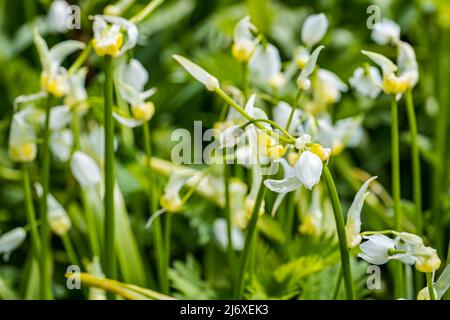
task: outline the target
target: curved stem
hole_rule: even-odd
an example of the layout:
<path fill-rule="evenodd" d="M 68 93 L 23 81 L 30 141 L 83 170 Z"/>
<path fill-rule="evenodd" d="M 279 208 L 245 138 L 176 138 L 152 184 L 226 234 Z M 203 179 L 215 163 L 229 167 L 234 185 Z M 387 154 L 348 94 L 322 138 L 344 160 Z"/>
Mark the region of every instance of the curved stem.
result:
<path fill-rule="evenodd" d="M 114 243 L 115 223 L 114 200 L 114 185 L 115 181 L 114 168 L 114 125 L 112 116 L 113 92 L 112 69 L 112 58 L 106 55 L 105 60 L 105 76 L 104 99 L 104 128 L 105 132 L 104 169 L 105 188 L 104 201 L 104 262 L 103 266 L 105 274 L 108 278 L 115 278 L 114 271 Z"/>
<path fill-rule="evenodd" d="M 161 219 L 160 217 L 156 217 L 153 223 L 152 230 L 153 239 L 154 245 L 154 252 L 159 284 L 162 289 L 165 283 L 164 260 L 165 255 L 164 254 L 163 241 Z M 150 207 L 151 215 L 155 213 L 158 208 L 154 190 L 154 180 L 153 169 L 149 163 L 147 171 L 149 186 L 148 191 L 148 195 L 150 202 Z M 143 127 L 144 135 L 144 147 L 146 156 L 149 162 L 152 156 L 151 138 L 150 127 L 149 122 L 146 122 Z"/>
<path fill-rule="evenodd" d="M 344 219 L 338 195 L 333 179 L 327 165 L 325 165 L 323 169 L 323 174 L 327 187 L 333 207 L 333 211 L 335 219 L 336 227 L 339 243 L 341 259 L 341 264 L 347 297 L 348 299 L 353 300 L 354 296 L 351 271 L 350 260 L 347 244 Z"/>
<path fill-rule="evenodd" d="M 40 218 L 42 222 L 41 229 L 41 249 L 40 256 L 41 278 L 41 294 L 44 299 L 52 299 L 51 282 L 51 276 L 49 266 L 49 258 L 48 253 L 50 244 L 49 241 L 50 236 L 49 232 L 48 221 L 47 223 L 48 207 L 47 198 L 49 191 L 49 181 L 50 159 L 49 146 L 50 124 L 51 97 L 49 95 L 46 100 L 45 111 L 45 120 L 43 134 L 42 157 L 42 163 L 41 174 L 43 193 L 40 203 L 41 207 L 41 216 Z"/>
<path fill-rule="evenodd" d="M 411 90 L 408 90 L 406 94 L 406 101 L 409 123 L 411 139 L 411 150 L 412 164 L 413 186 L 413 191 L 415 207 L 416 219 L 416 224 L 417 232 L 420 236 L 423 232 L 422 201 L 421 176 L 420 158 L 418 142 L 418 134 L 415 111 L 414 109 L 413 98 Z"/>
<path fill-rule="evenodd" d="M 392 191 L 394 203 L 394 229 L 401 232 L 401 210 L 400 203 L 401 199 L 400 182 L 399 144 L 398 121 L 398 106 L 395 97 L 392 97 L 391 102 L 391 149 Z M 399 298 L 403 297 L 404 290 L 403 279 L 403 269 L 400 261 L 395 261 L 394 269 L 395 297 Z"/>
<path fill-rule="evenodd" d="M 436 300 L 435 289 L 434 291 L 433 280 L 433 274 L 431 273 L 426 273 L 427 286 L 429 291 L 430 299 L 431 300 Z"/>
<path fill-rule="evenodd" d="M 165 1 L 163 0 L 155 0 L 151 1 L 137 14 L 131 18 L 130 19 L 129 21 L 136 24 L 137 23 L 141 22 L 143 20 L 149 15 L 160 5 Z"/>
<path fill-rule="evenodd" d="M 255 241 L 255 236 L 258 218 L 259 216 L 259 211 L 265 195 L 266 188 L 265 188 L 262 180 L 260 185 L 258 191 L 254 206 L 252 211 L 250 220 L 248 226 L 247 234 L 246 234 L 244 247 L 239 266 L 238 274 L 236 280 L 236 284 L 234 292 L 234 299 L 241 299 L 243 294 L 245 281 L 244 280 L 245 272 L 247 268 L 250 253 L 250 249 Z"/>

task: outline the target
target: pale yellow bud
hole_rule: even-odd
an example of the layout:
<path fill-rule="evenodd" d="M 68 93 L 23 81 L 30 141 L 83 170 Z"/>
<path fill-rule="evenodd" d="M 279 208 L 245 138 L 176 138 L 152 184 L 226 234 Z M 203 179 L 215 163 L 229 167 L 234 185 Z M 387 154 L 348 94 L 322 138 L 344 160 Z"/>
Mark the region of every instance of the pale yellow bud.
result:
<path fill-rule="evenodd" d="M 66 93 L 68 89 L 66 80 L 64 75 L 54 74 L 49 74 L 46 72 L 42 72 L 40 79 L 41 88 L 46 92 L 51 94 L 56 97 L 61 97 L 66 94 Z"/>
<path fill-rule="evenodd" d="M 296 152 L 290 152 L 287 157 L 288 163 L 293 167 L 296 163 L 298 160 L 300 156 L 300 154 Z"/>
<path fill-rule="evenodd" d="M 393 73 L 391 73 L 383 77 L 383 89 L 386 94 L 396 94 L 394 95 L 405 93 L 409 86 L 409 82 L 407 77 L 398 77 Z"/>
<path fill-rule="evenodd" d="M 60 215 L 53 217 L 49 217 L 48 221 L 50 228 L 56 235 L 61 236 L 65 235 L 70 229 L 71 227 L 71 221 L 67 215 Z"/>
<path fill-rule="evenodd" d="M 310 151 L 318 156 L 322 161 L 326 161 L 330 156 L 331 154 L 331 150 L 328 148 L 323 148 L 320 144 L 316 143 L 315 143 L 310 147 Z"/>
<path fill-rule="evenodd" d="M 269 81 L 269 85 L 274 88 L 279 88 L 283 86 L 285 82 L 285 78 L 283 74 L 281 73 L 277 73 L 276 75 L 272 77 Z"/>
<path fill-rule="evenodd" d="M 254 45 L 250 43 L 247 43 L 243 42 L 241 43 L 235 43 L 232 45 L 232 49 L 231 49 L 233 57 L 238 61 L 241 62 L 248 62 L 254 52 Z"/>
<path fill-rule="evenodd" d="M 418 254 L 416 256 L 417 260 L 415 266 L 418 271 L 425 273 L 430 273 L 435 271 L 438 270 L 441 264 L 441 261 L 438 256 L 436 250 L 430 247 L 423 247 L 423 248 L 419 250 Z"/>
<path fill-rule="evenodd" d="M 429 291 L 428 287 L 424 287 L 426 288 L 421 289 L 418 294 L 417 296 L 417 300 L 431 300 L 430 297 Z M 433 288 L 435 295 L 436 297 L 437 295 L 437 293 L 435 289 Z"/>
<path fill-rule="evenodd" d="M 166 193 L 160 199 L 160 203 L 161 207 L 165 209 L 168 212 L 174 213 L 179 212 L 182 208 L 182 201 L 178 194 L 174 194 Z"/>
<path fill-rule="evenodd" d="M 138 105 L 135 105 L 131 106 L 131 110 L 133 117 L 137 120 L 147 121 L 151 119 L 154 114 L 155 110 L 155 106 L 153 102 L 149 101 Z"/>

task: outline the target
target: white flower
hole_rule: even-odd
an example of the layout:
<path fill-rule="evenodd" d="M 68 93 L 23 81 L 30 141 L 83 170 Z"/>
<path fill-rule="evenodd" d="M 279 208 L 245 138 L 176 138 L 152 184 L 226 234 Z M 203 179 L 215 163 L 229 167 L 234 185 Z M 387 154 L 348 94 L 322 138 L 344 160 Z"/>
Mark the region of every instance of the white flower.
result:
<path fill-rule="evenodd" d="M 19 162 L 30 162 L 34 160 L 36 156 L 37 152 L 37 147 L 35 141 L 35 134 L 32 125 L 27 121 L 26 117 L 29 111 L 25 109 L 21 111 L 14 114 L 12 119 L 9 137 L 8 146 L 8 150 L 11 160 Z"/>
<path fill-rule="evenodd" d="M 273 118 L 275 122 L 279 124 L 282 128 L 286 128 L 292 109 L 292 108 L 287 102 L 281 101 L 273 108 Z M 302 130 L 301 125 L 301 112 L 299 109 L 295 109 L 288 132 L 292 134 L 295 134 Z"/>
<path fill-rule="evenodd" d="M 350 85 L 355 88 L 357 92 L 364 96 L 370 97 L 371 99 L 375 99 L 379 94 L 381 92 L 382 80 L 379 70 L 372 66 L 368 68 L 368 71 L 361 67 L 356 69 L 355 70 L 352 76 L 349 80 Z"/>
<path fill-rule="evenodd" d="M 60 130 L 66 126 L 71 121 L 72 117 L 72 115 L 69 107 L 65 105 L 59 105 L 61 106 L 56 106 L 51 108 L 50 112 L 50 116 L 49 123 L 50 130 L 55 131 Z"/>
<path fill-rule="evenodd" d="M 295 50 L 294 57 L 295 55 L 295 62 L 296 64 L 299 69 L 303 69 L 306 65 L 310 58 L 310 53 L 308 49 L 302 46 Z"/>
<path fill-rule="evenodd" d="M 86 102 L 88 97 L 85 86 L 85 81 L 88 70 L 88 67 L 82 67 L 75 73 L 70 76 L 68 80 L 69 84 L 69 89 L 64 99 L 64 104 L 70 107 L 74 107 L 78 110 L 83 110 L 87 108 Z"/>
<path fill-rule="evenodd" d="M 3 256 L 4 261 L 8 261 L 11 253 L 15 250 L 23 243 L 26 238 L 26 233 L 24 229 L 20 227 L 18 227 L 7 232 L 0 236 L 0 252 Z"/>
<path fill-rule="evenodd" d="M 397 64 L 399 68 L 399 73 L 403 76 L 407 78 L 409 89 L 415 86 L 419 80 L 419 75 L 418 64 L 416 60 L 416 56 L 414 50 L 411 45 L 405 42 L 400 42 L 398 46 L 398 55 Z"/>
<path fill-rule="evenodd" d="M 320 51 L 325 47 L 323 46 L 319 46 L 314 50 L 305 66 L 302 70 L 296 82 L 299 89 L 306 90 L 310 89 L 311 83 L 309 77 L 313 72 L 316 66 L 317 61 Z"/>
<path fill-rule="evenodd" d="M 337 121 L 333 124 L 330 117 L 325 116 L 317 119 L 317 133 L 316 138 L 319 143 L 325 147 L 331 148 L 333 154 L 339 154 L 346 146 L 351 147 L 355 147 L 359 145 L 363 136 L 363 132 L 361 127 L 362 117 L 353 117 L 341 119 Z"/>
<path fill-rule="evenodd" d="M 261 45 L 256 48 L 256 50 L 249 63 L 250 70 L 260 79 L 267 83 L 273 87 L 279 88 L 284 84 L 285 80 L 283 75 L 281 72 L 281 60 L 279 52 L 277 48 L 271 44 L 267 44 L 265 47 Z"/>
<path fill-rule="evenodd" d="M 363 253 L 359 253 L 358 256 L 368 262 L 372 264 L 379 265 L 384 264 L 391 259 L 389 252 L 390 249 L 395 249 L 395 241 L 386 236 L 381 234 L 377 234 L 369 236 L 364 236 L 363 239 L 369 240 L 364 242 L 359 246 Z"/>
<path fill-rule="evenodd" d="M 51 134 L 49 147 L 52 153 L 57 160 L 61 162 L 65 162 L 69 159 L 73 144 L 73 135 L 71 129 L 65 129 L 61 131 L 56 131 Z"/>
<path fill-rule="evenodd" d="M 346 232 L 347 244 L 349 248 L 353 248 L 360 244 L 362 238 L 360 234 L 361 230 L 361 212 L 365 199 L 369 193 L 366 192 L 369 185 L 376 177 L 372 177 L 364 183 L 356 194 L 354 199 L 348 211 L 347 216 L 347 220 L 345 228 Z"/>
<path fill-rule="evenodd" d="M 69 21 L 71 17 L 71 13 L 70 6 L 66 1 L 62 0 L 56 0 L 51 3 L 48 14 L 47 19 L 47 23 L 50 30 L 57 33 L 64 33 L 68 30 L 67 25 L 67 21 Z"/>
<path fill-rule="evenodd" d="M 323 13 L 318 14 L 314 14 L 307 17 L 303 25 L 301 33 L 301 37 L 302 41 L 306 46 L 311 47 L 318 43 L 324 36 L 326 34 L 328 26 L 328 21 L 326 17 Z"/>
<path fill-rule="evenodd" d="M 90 157 L 86 154 L 80 151 L 76 151 L 72 156 L 70 165 L 72 173 L 74 177 L 82 187 L 91 187 L 96 185 L 101 182 L 101 174 L 100 169 L 96 162 Z"/>
<path fill-rule="evenodd" d="M 310 135 L 308 134 L 301 134 L 295 141 L 295 148 L 299 150 L 303 150 L 306 146 L 307 144 L 311 143 L 312 139 Z"/>
<path fill-rule="evenodd" d="M 226 219 L 219 218 L 214 221 L 213 227 L 214 235 L 222 249 L 226 249 L 228 246 L 227 223 Z M 241 230 L 232 225 L 231 233 L 232 245 L 234 250 L 242 251 L 244 245 L 244 238 L 243 234 Z"/>
<path fill-rule="evenodd" d="M 233 36 L 233 40 L 232 53 L 236 60 L 241 62 L 245 62 L 249 60 L 253 54 L 257 45 L 257 41 L 253 35 L 251 31 L 256 31 L 256 27 L 250 22 L 250 17 L 245 15 L 236 25 L 234 29 Z"/>
<path fill-rule="evenodd" d="M 66 234 L 70 229 L 72 225 L 69 217 L 66 211 L 60 203 L 56 199 L 50 192 L 47 196 L 48 214 L 47 220 L 51 230 L 58 236 L 62 236 Z M 38 183 L 36 183 L 35 188 L 38 196 L 41 198 L 43 194 L 42 186 Z"/>
<path fill-rule="evenodd" d="M 389 43 L 396 44 L 400 39 L 400 33 L 401 31 L 400 26 L 395 23 L 395 22 L 385 18 L 383 18 L 381 22 L 375 24 L 373 30 L 371 34 L 372 39 L 377 43 L 381 45 L 385 45 Z"/>
<path fill-rule="evenodd" d="M 96 15 L 94 18 L 93 28 L 94 38 L 92 43 L 97 55 L 102 56 L 108 55 L 114 57 L 122 56 L 126 51 L 135 47 L 138 37 L 138 30 L 136 25 L 121 17 L 101 15 Z M 123 30 L 127 34 L 125 42 L 124 41 Z"/>
<path fill-rule="evenodd" d="M 239 143 L 244 136 L 244 130 L 242 130 L 240 126 L 236 125 L 233 125 L 221 131 L 220 131 L 217 138 L 219 143 L 219 148 L 229 148 L 233 147 Z"/>
<path fill-rule="evenodd" d="M 173 55 L 173 58 L 192 76 L 201 83 L 206 86 L 209 91 L 213 91 L 219 87 L 219 83 L 218 79 L 214 77 L 207 72 L 205 70 L 184 57 L 177 55 Z"/>
<path fill-rule="evenodd" d="M 57 44 L 53 47 L 49 49 L 44 39 L 39 34 L 36 29 L 34 32 L 34 40 L 39 56 L 39 57 L 43 70 L 41 74 L 41 86 L 43 90 L 57 97 L 61 97 L 66 94 L 69 88 L 67 73 L 66 69 L 61 66 L 64 59 L 69 55 L 74 52 L 85 48 L 85 44 L 79 41 L 71 40 L 64 41 Z"/>
<path fill-rule="evenodd" d="M 318 69 L 318 80 L 319 90 L 321 98 L 325 100 L 325 102 L 330 104 L 338 102 L 341 98 L 341 92 L 346 92 L 348 89 L 347 85 L 334 73 L 328 70 L 324 69 Z"/>
<path fill-rule="evenodd" d="M 294 167 L 294 171 L 296 176 L 300 181 L 308 189 L 310 189 L 319 182 L 322 172 L 323 164 L 321 159 L 315 154 L 309 151 L 306 151 L 301 154 L 299 159 L 296 163 Z"/>
<path fill-rule="evenodd" d="M 421 246 L 414 251 L 413 254 L 416 259 L 415 264 L 416 269 L 421 272 L 426 273 L 430 273 L 434 272 L 438 270 L 441 264 L 441 260 L 439 258 L 436 250 L 430 247 Z"/>
<path fill-rule="evenodd" d="M 169 180 L 164 189 L 164 193 L 160 199 L 160 204 L 162 208 L 171 213 L 175 213 L 181 210 L 183 205 L 182 200 L 180 196 L 180 192 L 182 188 L 187 181 L 191 176 L 187 174 L 177 173 L 172 173 L 169 178 Z"/>

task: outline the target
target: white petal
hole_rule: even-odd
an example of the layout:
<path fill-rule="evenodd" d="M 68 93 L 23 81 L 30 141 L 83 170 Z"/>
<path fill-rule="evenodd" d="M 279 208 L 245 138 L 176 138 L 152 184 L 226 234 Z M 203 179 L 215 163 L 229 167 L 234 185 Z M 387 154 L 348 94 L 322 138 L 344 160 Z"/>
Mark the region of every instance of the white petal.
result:
<path fill-rule="evenodd" d="M 74 177 L 82 187 L 90 187 L 100 183 L 101 179 L 101 174 L 100 169 L 96 162 L 90 157 L 86 154 L 80 151 L 76 151 L 72 156 L 71 162 L 70 164 L 72 173 Z"/>
<path fill-rule="evenodd" d="M 316 14 L 308 16 L 305 21 L 302 28 L 301 35 L 302 42 L 308 47 L 312 47 L 322 39 L 326 33 L 328 26 L 328 21 L 326 16 L 322 13 Z"/>
<path fill-rule="evenodd" d="M 264 181 L 264 185 L 270 190 L 277 193 L 285 193 L 293 191 L 298 189 L 302 184 L 300 180 L 295 176 L 291 176 L 280 180 L 271 179 L 267 179 Z"/>
<path fill-rule="evenodd" d="M 350 85 L 355 88 L 357 92 L 364 96 L 369 97 L 373 99 L 377 97 L 382 90 L 381 86 L 382 82 L 382 79 L 378 69 L 372 66 L 369 69 L 369 75 L 366 75 L 366 71 L 362 67 L 355 69 L 355 70 L 352 76 L 349 80 Z"/>
<path fill-rule="evenodd" d="M 127 35 L 125 43 L 121 47 L 117 56 L 123 55 L 128 49 L 134 48 L 137 42 L 138 38 L 138 30 L 136 25 L 125 19 L 121 17 L 114 16 L 100 15 L 103 20 L 110 24 L 118 26 L 126 31 Z"/>
<path fill-rule="evenodd" d="M 56 106 L 51 108 L 50 113 L 49 125 L 51 130 L 56 131 L 56 130 L 60 130 L 66 126 L 71 121 L 72 117 L 72 115 L 69 107 L 65 105 L 59 105 L 61 106 Z"/>
<path fill-rule="evenodd" d="M 61 0 L 57 0 L 52 2 L 48 12 L 47 21 L 50 30 L 59 33 L 63 33 L 67 31 L 67 25 L 66 23 L 68 18 L 70 18 L 69 13 L 70 8 L 68 2 Z"/>
<path fill-rule="evenodd" d="M 138 90 L 138 91 L 142 91 L 144 87 L 148 80 L 149 76 L 147 71 L 144 67 L 139 61 L 135 59 L 131 59 L 128 64 L 124 62 L 120 64 L 119 69 L 119 75 L 122 81 Z"/>
<path fill-rule="evenodd" d="M 268 82 L 272 80 L 280 73 L 281 69 L 281 60 L 280 55 L 278 50 L 274 45 L 268 44 L 265 48 L 262 46 L 258 46 L 256 50 L 249 63 L 249 67 L 255 74 L 263 80 Z"/>
<path fill-rule="evenodd" d="M 238 144 L 244 136 L 244 130 L 242 130 L 240 126 L 236 125 L 227 128 L 221 132 L 219 133 L 218 138 L 219 144 L 219 148 L 229 148 L 234 146 Z"/>
<path fill-rule="evenodd" d="M 24 229 L 20 227 L 18 227 L 7 232 L 0 236 L 0 254 L 4 254 L 4 260 L 7 261 L 9 260 L 9 256 L 11 252 L 15 250 L 23 243 L 26 238 L 26 233 Z"/>
<path fill-rule="evenodd" d="M 213 91 L 219 86 L 219 81 L 214 77 L 207 72 L 202 68 L 189 60 L 181 56 L 177 55 L 173 55 L 173 58 L 192 76 L 200 82 L 205 85 L 208 90 Z"/>
<path fill-rule="evenodd" d="M 137 120 L 131 117 L 125 117 L 115 112 L 113 112 L 113 116 L 118 122 L 126 127 L 130 128 L 134 128 L 139 126 L 143 124 L 145 122 L 141 120 Z"/>
<path fill-rule="evenodd" d="M 254 39 L 253 35 L 251 31 L 256 29 L 256 28 L 250 21 L 250 16 L 246 16 L 240 20 L 239 21 L 236 25 L 233 32 L 233 40 L 236 44 L 242 41 L 253 41 Z"/>
<path fill-rule="evenodd" d="M 374 62 L 382 69 L 384 75 L 397 71 L 398 67 L 389 59 L 383 55 L 373 52 L 364 50 L 360 51 L 365 55 L 367 56 Z"/>
<path fill-rule="evenodd" d="M 70 156 L 73 145 L 73 135 L 71 129 L 65 129 L 65 130 L 53 132 L 50 139 L 50 149 L 55 158 L 60 162 L 64 162 L 68 160 Z"/>
<path fill-rule="evenodd" d="M 323 164 L 321 160 L 318 156 L 313 153 L 309 151 L 304 151 L 301 155 L 294 167 L 294 171 L 297 178 L 304 184 L 307 189 L 310 189 L 320 181 L 321 174 L 322 172 Z"/>
<path fill-rule="evenodd" d="M 345 93 L 348 89 L 347 85 L 334 73 L 328 70 L 324 69 L 320 69 L 319 68 L 318 73 L 319 80 L 325 83 L 329 86 Z"/>
<path fill-rule="evenodd" d="M 292 107 L 287 103 L 281 100 L 273 109 L 273 115 L 274 121 L 278 123 L 282 128 L 286 127 L 288 120 L 292 111 Z M 301 117 L 301 112 L 298 108 L 294 112 L 291 122 L 289 130 L 290 133 L 298 133 L 301 123 L 300 119 Z"/>
<path fill-rule="evenodd" d="M 401 31 L 400 26 L 395 23 L 395 22 L 385 18 L 383 18 L 382 21 L 376 24 L 375 25 L 371 34 L 372 39 L 377 43 L 381 45 L 385 45 L 389 43 L 395 44 L 399 41 L 400 37 L 400 33 Z"/>
<path fill-rule="evenodd" d="M 317 63 L 318 57 L 320 53 L 320 52 L 324 47 L 325 46 L 320 46 L 316 48 L 311 55 L 307 63 L 300 73 L 300 77 L 304 78 L 308 78 L 311 75 L 315 68 Z"/>
<path fill-rule="evenodd" d="M 57 44 L 53 47 L 50 49 L 49 54 L 52 64 L 56 64 L 60 66 L 67 56 L 74 52 L 78 50 L 82 50 L 85 48 L 85 44 L 82 42 L 74 40 L 67 40 Z"/>
<path fill-rule="evenodd" d="M 226 219 L 219 218 L 214 222 L 213 227 L 214 235 L 220 246 L 225 250 L 228 246 L 227 223 Z M 234 249 L 239 251 L 243 249 L 244 242 L 244 238 L 243 234 L 241 230 L 232 225 L 231 234 L 233 249 Z"/>
<path fill-rule="evenodd" d="M 45 70 L 49 70 L 51 65 L 51 60 L 49 54 L 49 50 L 47 45 L 45 41 L 40 35 L 37 29 L 34 30 L 33 38 L 39 57 L 42 67 Z"/>

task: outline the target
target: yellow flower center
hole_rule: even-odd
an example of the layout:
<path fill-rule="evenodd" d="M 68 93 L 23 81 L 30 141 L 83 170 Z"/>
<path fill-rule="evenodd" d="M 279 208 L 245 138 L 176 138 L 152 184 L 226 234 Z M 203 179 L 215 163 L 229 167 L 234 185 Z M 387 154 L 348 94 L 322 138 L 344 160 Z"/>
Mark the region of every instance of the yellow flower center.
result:
<path fill-rule="evenodd" d="M 70 229 L 71 227 L 71 223 L 70 219 L 66 216 L 62 215 L 60 216 L 50 218 L 49 216 L 48 222 L 51 229 L 56 235 L 61 236 L 65 235 Z"/>
<path fill-rule="evenodd" d="M 315 143 L 310 147 L 310 151 L 318 156 L 322 161 L 326 161 L 330 156 L 331 152 L 329 148 L 323 148 L 320 144 L 316 143 Z"/>
<path fill-rule="evenodd" d="M 409 86 L 409 82 L 407 77 L 398 77 L 394 74 L 392 73 L 388 75 L 386 75 L 383 79 L 383 89 L 386 94 L 401 94 L 405 92 L 408 88 Z"/>
<path fill-rule="evenodd" d="M 436 271 L 440 267 L 441 263 L 441 261 L 435 252 L 434 254 L 432 254 L 428 257 L 420 257 L 416 262 L 415 266 L 417 270 L 424 273 L 428 273 Z"/>
<path fill-rule="evenodd" d="M 160 199 L 160 203 L 161 207 L 165 209 L 168 212 L 174 213 L 179 212 L 182 208 L 182 203 L 181 199 L 178 195 L 177 193 L 176 195 L 170 194 L 164 194 Z"/>
<path fill-rule="evenodd" d="M 151 119 L 154 114 L 155 110 L 155 108 L 154 103 L 149 101 L 135 106 L 132 106 L 131 109 L 133 117 L 137 120 L 147 121 Z"/>
<path fill-rule="evenodd" d="M 249 45 L 234 43 L 231 50 L 233 56 L 237 61 L 241 62 L 245 62 L 249 61 L 249 60 L 253 54 L 254 50 L 253 51 L 253 46 Z"/>
<path fill-rule="evenodd" d="M 14 161 L 21 162 L 30 162 L 34 160 L 36 156 L 37 150 L 37 149 L 35 144 L 31 142 L 27 142 L 16 146 L 10 146 L 9 149 L 9 154 L 10 158 Z"/>
<path fill-rule="evenodd" d="M 62 97 L 67 91 L 67 85 L 65 77 L 62 75 L 55 74 L 53 75 L 49 74 L 46 72 L 42 72 L 40 79 L 41 88 L 46 92 L 51 94 L 56 97 Z"/>
<path fill-rule="evenodd" d="M 262 152 L 261 153 L 266 156 L 273 159 L 277 159 L 283 156 L 286 151 L 286 148 L 276 142 L 276 140 L 272 137 L 265 133 L 261 133 L 258 137 L 260 147 Z"/>
<path fill-rule="evenodd" d="M 103 38 L 99 39 L 94 38 L 92 41 L 92 44 L 98 56 L 103 56 L 108 55 L 114 57 L 118 54 L 123 44 L 123 33 L 119 32 L 115 34 L 112 34 L 106 30 L 103 36 Z"/>

